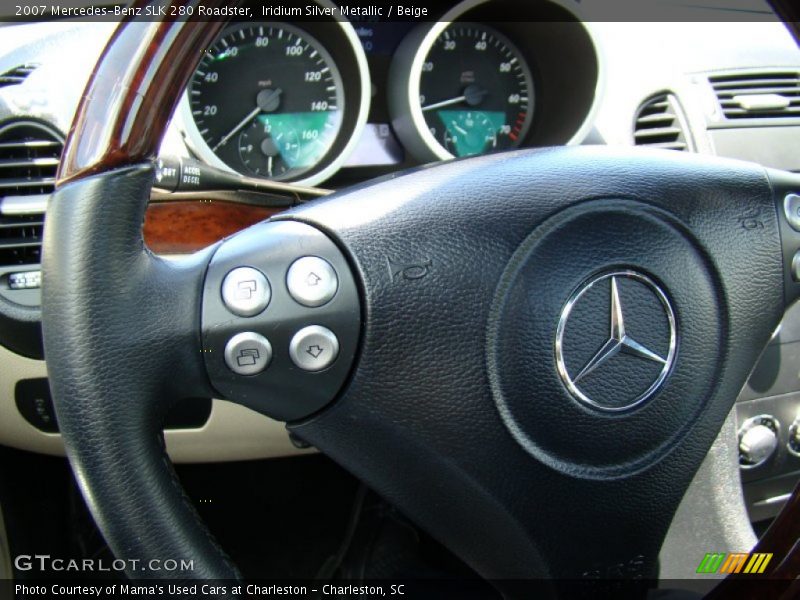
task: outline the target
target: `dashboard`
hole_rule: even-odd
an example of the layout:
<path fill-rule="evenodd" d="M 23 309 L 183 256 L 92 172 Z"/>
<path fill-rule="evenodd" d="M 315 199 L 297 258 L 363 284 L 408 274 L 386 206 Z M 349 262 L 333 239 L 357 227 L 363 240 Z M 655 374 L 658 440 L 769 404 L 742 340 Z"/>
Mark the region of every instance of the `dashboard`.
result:
<path fill-rule="evenodd" d="M 493 2 L 470 0 L 454 6 L 441 22 L 315 21 L 294 24 L 275 21 L 231 23 L 205 53 L 181 101 L 176 126 L 192 155 L 213 166 L 242 175 L 315 186 L 334 178 L 370 177 L 431 162 L 525 147 L 566 144 L 583 138 L 598 95 L 599 58 L 589 29 L 571 12 L 556 5 L 541 4 L 528 21 L 487 23 Z"/>
<path fill-rule="evenodd" d="M 184 157 L 229 173 L 260 180 L 337 189 L 432 163 L 507 150 L 569 144 L 634 145 L 752 160 L 767 166 L 800 171 L 800 50 L 762 2 L 744 23 L 714 12 L 699 19 L 658 22 L 606 21 L 599 1 L 531 2 L 525 19 L 494 20 L 491 0 L 470 0 L 449 5 L 437 20 L 419 21 L 266 19 L 228 25 L 207 50 L 182 96 L 161 148 L 162 156 Z M 48 193 L 52 191 L 61 148 L 86 83 L 115 23 L 68 21 L 0 26 L 0 444 L 51 454 L 64 454 L 49 400 L 39 333 L 39 254 Z M 169 452 L 177 462 L 208 462 L 281 456 L 307 451 L 294 445 L 282 425 L 216 398 L 178 414 L 165 433 Z M 788 345 L 775 366 L 776 341 L 767 366 L 758 371 L 782 375 L 747 387 L 738 404 L 743 420 L 770 413 L 779 417 L 780 451 L 770 463 L 746 466 L 744 477 L 760 518 L 767 518 L 780 504 L 764 505 L 800 473 L 800 456 L 787 450 L 793 415 L 800 409 L 800 356 Z M 196 202 L 192 206 L 164 207 L 172 234 L 212 228 L 212 210 L 240 228 L 249 224 L 240 205 Z M 800 330 L 800 311 L 788 314 L 783 333 Z M 190 252 L 189 244 L 171 252 Z"/>

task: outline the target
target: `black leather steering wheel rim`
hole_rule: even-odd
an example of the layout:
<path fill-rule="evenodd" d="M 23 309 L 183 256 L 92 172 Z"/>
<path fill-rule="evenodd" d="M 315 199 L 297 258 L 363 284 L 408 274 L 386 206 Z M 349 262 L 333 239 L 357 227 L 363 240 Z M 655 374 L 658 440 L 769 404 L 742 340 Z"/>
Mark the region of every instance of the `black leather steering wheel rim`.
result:
<path fill-rule="evenodd" d="M 328 454 L 389 498 L 487 578 L 606 576 L 621 564 L 629 576 L 653 576 L 659 547 L 675 508 L 787 302 L 797 295 L 785 249 L 795 243 L 777 207 L 782 192 L 800 184 L 796 177 L 730 161 L 642 152 L 573 148 L 518 153 L 460 161 L 403 175 L 289 212 L 274 220 L 308 224 L 336 244 L 345 257 L 361 290 L 362 334 L 357 362 L 344 388 L 323 410 L 292 419 L 292 431 Z M 75 473 L 100 528 L 118 557 L 193 559 L 192 578 L 231 579 L 239 574 L 208 533 L 174 477 L 160 437 L 161 420 L 171 398 L 214 396 L 221 386 L 209 362 L 203 302 L 216 292 L 207 288 L 225 248 L 237 244 L 260 251 L 247 232 L 185 260 L 167 262 L 149 253 L 141 238 L 141 225 L 153 175 L 152 166 L 129 152 L 117 163 L 78 173 L 59 187 L 51 202 L 45 234 L 43 316 L 46 353 L 59 421 Z M 552 357 L 552 340 L 543 340 L 538 315 L 558 311 L 574 291 L 596 276 L 624 268 L 650 274 L 674 299 L 683 341 L 667 386 L 640 411 L 624 412 L 617 420 L 574 402 L 552 372 L 533 382 L 508 353 L 500 373 L 487 356 L 487 339 L 509 340 L 517 330 L 538 349 L 526 358 Z M 532 392 L 558 433 L 543 429 L 519 397 L 509 423 L 497 408 L 498 385 Z M 636 457 L 614 444 L 609 423 L 638 432 Z M 548 271 L 553 297 L 535 273 L 561 252 L 573 261 L 565 272 Z M 596 454 L 572 454 L 567 441 L 595 428 L 605 436 L 588 444 Z M 545 444 L 550 463 L 520 443 L 514 428 Z M 428 268 L 425 278 L 404 277 L 391 263 Z M 687 372 L 701 369 L 716 379 L 694 386 Z M 563 522 L 563 511 L 583 511 L 585 523 Z M 552 233 L 553 218 L 570 245 L 561 247 Z M 649 427 L 664 440 L 655 446 L 642 437 Z M 620 468 L 605 470 L 606 448 Z M 608 534 L 620 526 L 628 539 L 611 540 Z M 165 575 L 145 570 L 128 573 L 136 578 Z M 543 299 L 527 307 L 514 294 Z M 694 393 L 680 406 L 678 387 Z M 700 296 L 717 307 L 694 306 Z M 707 334 L 691 338 L 690 325 Z M 760 226 L 743 227 L 746 215 Z M 536 519 L 527 505 L 536 501 Z M 675 414 L 674 421 L 652 418 Z M 716 355 L 702 359 L 712 346 Z"/>
<path fill-rule="evenodd" d="M 195 271 L 208 260 L 209 252 L 199 253 L 187 267 L 160 259 L 143 248 L 141 226 L 152 180 L 152 169 L 143 166 L 129 169 L 71 188 L 80 196 L 69 199 L 70 187 L 65 188 L 51 204 L 50 222 L 71 229 L 68 240 L 49 231 L 46 243 L 48 258 L 43 270 L 52 279 L 45 292 L 44 336 L 52 343 L 47 365 L 56 375 L 52 382 L 56 397 L 69 398 L 68 404 L 57 402 L 58 420 L 67 440 L 75 430 L 94 450 L 76 455 L 74 446 L 67 443 L 68 454 L 79 482 L 92 480 L 92 472 L 101 472 L 118 482 L 102 490 L 95 488 L 86 498 L 98 525 L 109 540 L 118 540 L 112 547 L 118 556 L 130 556 L 125 539 L 155 558 L 195 560 L 197 578 L 232 579 L 238 574 L 200 520 L 175 475 L 165 451 L 161 428 L 168 402 L 132 402 L 131 398 L 210 397 L 207 379 L 196 377 L 202 370 L 202 356 L 189 350 L 197 345 L 196 318 L 200 293 Z M 159 320 L 172 339 L 174 363 L 155 364 L 151 358 L 162 353 L 165 340 L 159 333 Z M 74 252 L 101 257 L 97 264 L 78 266 Z M 149 517 L 154 511 L 170 513 L 170 518 L 154 529 Z M 79 340 L 68 341 L 62 328 L 52 322 L 71 323 Z M 102 451 L 104 436 L 114 436 L 114 450 Z M 142 462 L 132 467 L 119 463 L 122 454 Z M 116 365 L 113 376 L 102 376 L 102 363 Z M 109 287 L 103 293 L 87 280 L 106 281 Z M 115 518 L 121 511 L 135 518 L 125 524 Z M 152 337 L 140 335 L 145 320 Z M 96 425 L 109 428 L 105 433 L 92 431 Z M 116 247 L 125 255 L 112 259 Z M 108 354 L 111 348 L 118 348 L 115 358 Z M 108 231 L 108 237 L 95 235 L 97 231 Z M 87 372 L 73 369 L 81 364 Z M 91 307 L 102 308 L 99 316 Z M 65 242 L 72 248 L 58 247 Z"/>

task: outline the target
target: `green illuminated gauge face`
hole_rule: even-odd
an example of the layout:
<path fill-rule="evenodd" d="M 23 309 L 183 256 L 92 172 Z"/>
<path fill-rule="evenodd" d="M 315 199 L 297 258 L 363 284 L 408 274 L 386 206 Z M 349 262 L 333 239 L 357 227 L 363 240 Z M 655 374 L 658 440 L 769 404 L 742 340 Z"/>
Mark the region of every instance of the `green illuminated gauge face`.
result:
<path fill-rule="evenodd" d="M 477 24 L 453 24 L 443 31 L 433 44 L 423 64 L 420 82 L 420 106 L 427 126 L 438 143 L 456 157 L 472 156 L 518 147 L 528 133 L 533 116 L 534 94 L 532 78 L 525 59 L 509 40 L 491 27 Z"/>
<path fill-rule="evenodd" d="M 214 155 L 234 171 L 249 175 L 279 180 L 293 179 L 314 168 L 332 148 L 342 126 L 344 91 L 341 76 L 329 53 L 310 35 L 296 27 L 274 23 L 255 24 L 243 23 L 228 28 L 208 50 L 191 80 L 188 92 L 191 111 L 198 133 Z"/>
<path fill-rule="evenodd" d="M 505 119 L 504 113 L 500 111 L 447 110 L 442 110 L 437 113 L 444 127 L 442 136 L 444 147 L 455 156 L 460 157 L 478 155 L 497 150 Z"/>

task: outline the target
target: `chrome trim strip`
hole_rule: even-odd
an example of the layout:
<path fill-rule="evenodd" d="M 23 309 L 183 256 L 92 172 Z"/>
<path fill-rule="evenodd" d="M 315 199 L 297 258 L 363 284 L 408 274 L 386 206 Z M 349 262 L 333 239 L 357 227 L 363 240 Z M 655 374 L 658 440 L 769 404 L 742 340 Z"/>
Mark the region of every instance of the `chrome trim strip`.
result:
<path fill-rule="evenodd" d="M 762 507 L 785 503 L 787 501 L 792 497 L 792 493 L 788 493 L 758 501 L 753 504 L 754 507 Z"/>
<path fill-rule="evenodd" d="M 45 214 L 50 194 L 36 194 L 38 195 L 16 196 L 7 196 L 0 198 L 0 215 L 9 216 L 13 216 L 37 214 Z"/>

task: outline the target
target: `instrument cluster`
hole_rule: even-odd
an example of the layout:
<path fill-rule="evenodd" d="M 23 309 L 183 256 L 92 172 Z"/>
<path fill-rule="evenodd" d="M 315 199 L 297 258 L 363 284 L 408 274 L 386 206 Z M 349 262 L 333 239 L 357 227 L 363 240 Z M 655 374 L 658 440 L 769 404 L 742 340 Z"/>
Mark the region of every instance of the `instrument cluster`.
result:
<path fill-rule="evenodd" d="M 491 20 L 493 2 L 503 0 L 466 0 L 434 22 L 325 21 L 303 22 L 264 21 L 229 24 L 208 48 L 184 94 L 177 123 L 190 151 L 206 163 L 246 176 L 313 186 L 332 179 L 341 184 L 430 162 L 492 153 L 516 148 L 581 142 L 588 132 L 600 82 L 600 64 L 590 31 L 575 15 L 557 4 L 548 4 L 544 18 L 497 23 Z"/>

